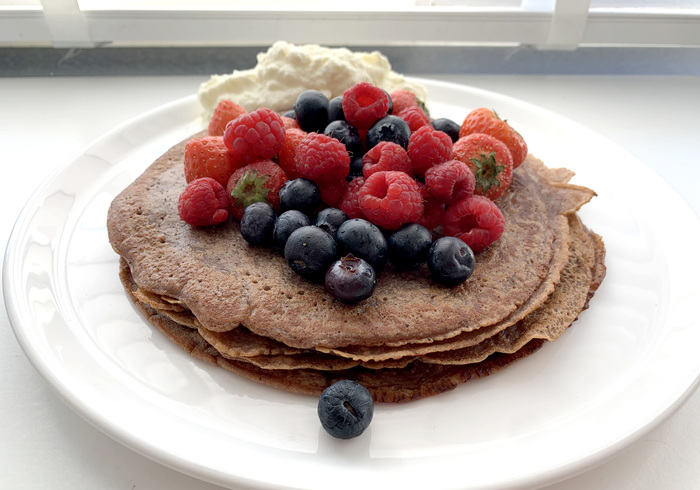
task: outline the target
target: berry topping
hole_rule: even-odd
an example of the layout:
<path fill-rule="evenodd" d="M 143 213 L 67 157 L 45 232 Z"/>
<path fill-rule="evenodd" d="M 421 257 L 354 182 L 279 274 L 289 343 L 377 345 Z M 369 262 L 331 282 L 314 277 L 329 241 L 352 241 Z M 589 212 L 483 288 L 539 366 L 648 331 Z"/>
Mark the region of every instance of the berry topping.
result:
<path fill-rule="evenodd" d="M 295 159 L 297 169 L 301 176 L 319 183 L 337 181 L 345 178 L 349 172 L 350 158 L 344 145 L 337 140 L 326 135 L 315 133 L 309 133 L 301 142 L 297 148 Z"/>
<path fill-rule="evenodd" d="M 285 130 L 294 129 L 300 129 L 300 127 L 296 120 L 293 118 L 286 116 L 282 115 L 281 118 L 283 125 L 283 126 Z"/>
<path fill-rule="evenodd" d="M 236 103 L 229 99 L 221 99 L 218 103 L 214 110 L 208 126 L 208 136 L 223 136 L 227 125 L 231 121 L 235 119 L 239 116 L 246 113 L 245 109 Z"/>
<path fill-rule="evenodd" d="M 208 177 L 204 177 L 190 182 L 179 197 L 178 204 L 178 212 L 182 220 L 193 226 L 199 227 L 215 225 L 225 221 L 228 217 L 228 212 L 230 201 L 225 189 L 220 183 L 213 179 Z"/>
<path fill-rule="evenodd" d="M 278 165 L 268 160 L 262 160 L 245 166 L 235 171 L 227 183 L 226 190 L 232 201 L 231 214 L 240 220 L 246 207 L 253 203 L 262 201 L 267 202 L 278 212 L 280 204 L 278 192 L 287 180 L 286 175 Z"/>
<path fill-rule="evenodd" d="M 346 179 L 340 179 L 342 180 L 333 181 L 325 183 L 320 187 L 321 199 L 324 203 L 332 207 L 339 207 L 348 187 L 348 183 Z"/>
<path fill-rule="evenodd" d="M 293 231 L 288 238 L 284 248 L 284 256 L 291 269 L 303 278 L 314 281 L 323 280 L 327 269 L 337 256 L 336 241 L 327 233 L 316 226 L 305 226 Z"/>
<path fill-rule="evenodd" d="M 431 245 L 428 256 L 428 267 L 434 282 L 448 286 L 455 286 L 463 282 L 470 277 L 474 270 L 475 264 L 475 258 L 472 249 L 463 241 L 458 238 L 446 236 L 438 239 Z"/>
<path fill-rule="evenodd" d="M 377 271 L 381 270 L 388 258 L 388 248 L 386 240 L 381 230 L 376 226 L 370 222 L 364 219 L 349 219 L 340 226 L 336 234 L 336 239 L 340 254 L 343 255 L 351 254 L 365 260 Z"/>
<path fill-rule="evenodd" d="M 460 138 L 475 133 L 485 133 L 501 141 L 507 146 L 511 153 L 513 162 L 513 168 L 517 168 L 524 160 L 528 151 L 526 143 L 520 134 L 512 128 L 508 122 L 500 118 L 495 111 L 485 108 L 480 108 L 473 111 L 465 117 L 460 129 Z"/>
<path fill-rule="evenodd" d="M 397 231 L 391 234 L 387 240 L 389 253 L 389 260 L 399 269 L 412 269 L 427 261 L 428 253 L 432 243 L 432 236 L 430 231 L 426 228 L 416 223 L 410 223 L 404 225 Z"/>
<path fill-rule="evenodd" d="M 406 109 L 410 107 L 418 107 L 419 104 L 416 98 L 415 94 L 406 90 L 396 90 L 391 93 L 390 96 L 393 103 L 393 113 L 398 114 Z"/>
<path fill-rule="evenodd" d="M 359 176 L 351 180 L 341 201 L 339 208 L 347 214 L 349 218 L 366 218 L 360 207 L 359 202 L 359 192 L 365 182 L 365 177 Z"/>
<path fill-rule="evenodd" d="M 443 132 L 434 130 L 431 126 L 425 126 L 420 128 L 410 136 L 410 140 L 408 146 L 408 154 L 411 160 L 416 176 L 423 177 L 428 169 L 435 165 L 452 159 L 452 142 L 449 136 Z"/>
<path fill-rule="evenodd" d="M 357 303 L 371 296 L 377 283 L 377 280 L 375 272 L 371 265 L 361 258 L 357 258 L 350 254 L 333 263 L 329 268 L 325 276 L 325 290 L 334 297 L 342 302 L 350 304 Z"/>
<path fill-rule="evenodd" d="M 368 177 L 377 172 L 382 171 L 399 171 L 412 175 L 413 171 L 409 157 L 405 149 L 399 145 L 391 142 L 383 141 L 378 144 L 371 149 L 362 157 L 363 175 Z"/>
<path fill-rule="evenodd" d="M 375 173 L 367 178 L 359 193 L 359 200 L 360 208 L 369 221 L 377 225 L 390 230 L 395 230 L 405 223 L 417 221 L 422 215 L 424 210 L 423 199 L 420 189 L 415 180 L 403 172 L 391 171 L 384 171 Z"/>
<path fill-rule="evenodd" d="M 389 97 L 385 91 L 378 87 L 368 82 L 361 82 L 349 88 L 344 92 L 342 106 L 345 118 L 352 125 L 359 129 L 367 129 L 376 121 L 382 118 L 388 114 L 389 102 Z"/>
<path fill-rule="evenodd" d="M 242 236 L 250 245 L 257 246 L 265 246 L 271 244 L 276 220 L 276 213 L 267 202 L 255 202 L 246 208 L 240 222 L 240 232 Z"/>
<path fill-rule="evenodd" d="M 363 176 L 363 155 L 359 155 L 352 158 L 351 161 L 348 175 L 346 178 L 350 183 L 354 178 L 359 176 Z"/>
<path fill-rule="evenodd" d="M 434 166 L 429 169 L 425 175 L 425 182 L 428 187 L 430 194 L 440 201 L 448 205 L 462 200 L 472 196 L 475 186 L 475 178 L 471 170 L 466 164 L 459 160 L 451 160 Z"/>
<path fill-rule="evenodd" d="M 297 210 L 289 210 L 284 212 L 277 218 L 273 231 L 273 241 L 276 246 L 283 250 L 290 235 L 296 230 L 302 227 L 311 225 L 310 221 L 307 215 Z"/>
<path fill-rule="evenodd" d="M 349 380 L 342 380 L 331 385 L 322 392 L 318 406 L 318 415 L 322 426 L 331 436 L 342 439 L 350 439 L 361 435 L 369 425 L 373 417 L 374 407 L 371 395 L 367 389 L 355 381 Z"/>
<path fill-rule="evenodd" d="M 496 200 L 510 185 L 512 178 L 513 164 L 510 151 L 502 142 L 491 136 L 480 133 L 473 133 L 458 140 L 453 146 L 453 157 L 468 165 L 475 177 L 475 185 L 474 194 L 483 195 L 492 200 Z"/>
<path fill-rule="evenodd" d="M 191 140 L 186 144 L 184 158 L 184 167 L 185 179 L 187 183 L 199 178 L 206 177 L 212 178 L 225 187 L 230 177 L 236 169 L 240 168 L 242 165 L 235 160 L 224 144 L 222 136 L 208 136 Z"/>
<path fill-rule="evenodd" d="M 431 125 L 429 118 L 425 114 L 421 108 L 417 106 L 413 107 L 409 107 L 401 111 L 397 116 L 406 121 L 412 133 L 421 127 Z"/>
<path fill-rule="evenodd" d="M 443 230 L 445 235 L 457 237 L 464 241 L 475 253 L 483 250 L 500 237 L 505 228 L 505 220 L 501 212 L 494 202 L 483 196 L 476 195 L 447 207 L 443 221 Z"/>
<path fill-rule="evenodd" d="M 315 90 L 308 90 L 301 93 L 298 97 L 294 105 L 295 118 L 300 128 L 307 132 L 318 132 L 323 130 L 328 123 L 329 119 L 328 115 L 329 105 L 329 99 L 322 93 Z"/>
<path fill-rule="evenodd" d="M 327 208 L 320 211 L 317 216 L 315 225 L 328 233 L 333 237 L 335 237 L 337 230 L 343 223 L 349 219 L 347 214 L 338 208 Z"/>
<path fill-rule="evenodd" d="M 343 95 L 332 98 L 329 102 L 328 109 L 328 119 L 329 123 L 333 121 L 341 120 L 345 120 L 342 104 Z"/>
<path fill-rule="evenodd" d="M 292 128 L 285 131 L 285 138 L 277 157 L 277 161 L 289 179 L 295 179 L 300 177 L 299 173 L 296 167 L 295 157 L 297 149 L 300 143 L 305 137 L 307 133 L 300 129 L 296 129 Z"/>
<path fill-rule="evenodd" d="M 388 115 L 374 123 L 367 131 L 365 138 L 365 145 L 368 151 L 382 141 L 387 141 L 395 143 L 407 149 L 411 132 L 408 124 L 402 119 L 393 115 Z"/>
<path fill-rule="evenodd" d="M 362 143 L 357 129 L 352 126 L 347 122 L 343 120 L 336 120 L 329 123 L 324 130 L 324 134 L 338 140 L 345 145 L 347 152 L 352 156 L 361 154 Z"/>
<path fill-rule="evenodd" d="M 425 227 L 429 230 L 433 230 L 442 224 L 442 222 L 446 207 L 444 203 L 432 196 L 428 187 L 423 183 L 418 182 L 424 202 L 424 210 L 423 214 L 417 223 Z"/>
<path fill-rule="evenodd" d="M 432 121 L 432 125 L 435 130 L 442 131 L 446 133 L 452 140 L 454 144 L 459 138 L 460 125 L 450 119 L 444 118 L 439 118 Z"/>
<path fill-rule="evenodd" d="M 280 115 L 266 108 L 260 108 L 252 112 L 241 115 L 227 125 L 224 135 L 224 143 L 231 151 L 235 159 L 246 163 L 250 163 L 257 160 L 272 159 L 280 150 L 284 141 L 285 133 L 283 122 Z"/>
<path fill-rule="evenodd" d="M 321 202 L 321 196 L 319 188 L 313 181 L 302 178 L 292 180 L 288 180 L 281 188 L 278 192 L 282 211 L 291 209 L 298 210 L 306 214 L 312 213 Z"/>

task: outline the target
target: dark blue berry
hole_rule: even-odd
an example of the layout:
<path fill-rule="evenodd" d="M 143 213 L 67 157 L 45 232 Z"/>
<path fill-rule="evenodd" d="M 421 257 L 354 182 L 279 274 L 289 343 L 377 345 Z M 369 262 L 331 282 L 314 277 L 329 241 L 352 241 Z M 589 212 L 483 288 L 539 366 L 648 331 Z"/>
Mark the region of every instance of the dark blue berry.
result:
<path fill-rule="evenodd" d="M 301 129 L 307 132 L 320 132 L 328 125 L 328 113 L 329 99 L 322 93 L 315 90 L 307 90 L 299 95 L 294 106 L 295 118 Z"/>
<path fill-rule="evenodd" d="M 294 110 L 290 110 L 282 114 L 282 116 L 287 117 L 292 119 L 296 119 L 296 116 Z"/>
<path fill-rule="evenodd" d="M 351 158 L 351 162 L 350 164 L 348 176 L 345 178 L 348 182 L 352 181 L 356 177 L 363 176 L 363 168 L 362 155 L 358 155 Z"/>
<path fill-rule="evenodd" d="M 344 144 L 348 153 L 352 156 L 360 154 L 362 145 L 358 130 L 347 122 L 342 120 L 337 120 L 329 123 L 324 130 L 324 134 L 337 140 Z"/>
<path fill-rule="evenodd" d="M 371 265 L 361 258 L 357 258 L 350 254 L 333 263 L 329 268 L 325 276 L 325 288 L 327 292 L 340 301 L 345 303 L 352 304 L 357 303 L 371 296 L 375 288 L 377 281 L 375 272 Z"/>
<path fill-rule="evenodd" d="M 347 214 L 338 208 L 327 208 L 320 211 L 317 216 L 315 225 L 327 232 L 334 238 L 338 229 L 348 218 Z"/>
<path fill-rule="evenodd" d="M 434 282 L 448 286 L 455 286 L 463 282 L 470 277 L 474 270 L 475 264 L 475 257 L 473 252 L 469 246 L 463 241 L 455 237 L 441 237 L 432 244 L 429 251 L 428 262 L 428 267 Z"/>
<path fill-rule="evenodd" d="M 244 239 L 250 244 L 254 246 L 265 246 L 270 244 L 272 240 L 272 235 L 276 220 L 276 214 L 272 208 L 268 203 L 259 201 L 252 204 L 245 208 L 243 215 L 240 222 L 240 232 Z"/>
<path fill-rule="evenodd" d="M 410 129 L 406 121 L 394 115 L 388 115 L 375 122 L 369 129 L 366 136 L 366 147 L 368 151 L 382 141 L 387 141 L 396 143 L 406 149 L 408 144 L 411 133 Z"/>
<path fill-rule="evenodd" d="M 284 212 L 278 217 L 273 230 L 273 241 L 276 246 L 283 249 L 290 235 L 299 228 L 311 225 L 309 217 L 300 211 L 296 210 L 289 210 Z"/>
<path fill-rule="evenodd" d="M 322 426 L 331 436 L 342 439 L 350 439 L 361 435 L 370 424 L 373 417 L 374 405 L 371 395 L 365 387 L 352 380 L 341 380 L 331 385 L 322 392 L 318 406 L 318 415 Z"/>
<path fill-rule="evenodd" d="M 387 94 L 389 105 L 387 114 L 390 115 L 393 113 L 393 101 L 390 94 L 385 90 L 383 91 Z"/>
<path fill-rule="evenodd" d="M 334 98 L 329 101 L 328 121 L 330 122 L 338 120 L 345 120 L 344 112 L 342 106 L 342 95 Z"/>
<path fill-rule="evenodd" d="M 335 240 L 326 232 L 316 226 L 304 226 L 294 231 L 287 240 L 284 250 L 284 256 L 291 269 L 303 278 L 311 280 L 323 280 L 326 272 L 331 263 L 337 258 L 337 250 Z"/>
<path fill-rule="evenodd" d="M 306 214 L 312 213 L 321 202 L 321 197 L 319 188 L 313 181 L 303 178 L 297 178 L 286 182 L 279 191 L 281 210 L 288 210 L 293 209 L 301 211 Z"/>
<path fill-rule="evenodd" d="M 447 134 L 451 139 L 454 144 L 459 138 L 460 126 L 455 122 L 449 119 L 445 118 L 439 118 L 432 121 L 432 125 L 435 130 L 441 131 Z"/>
<path fill-rule="evenodd" d="M 389 250 L 389 259 L 398 269 L 412 269 L 427 261 L 428 255 L 432 242 L 432 236 L 430 231 L 426 228 L 416 223 L 409 223 L 404 225 L 398 230 L 390 235 L 387 241 Z"/>
<path fill-rule="evenodd" d="M 385 264 L 388 257 L 388 248 L 386 240 L 380 229 L 375 225 L 364 219 L 356 218 L 345 221 L 339 228 L 336 234 L 336 239 L 338 246 L 340 255 L 345 255 L 350 254 L 363 259 L 369 263 L 376 271 L 380 271 Z"/>

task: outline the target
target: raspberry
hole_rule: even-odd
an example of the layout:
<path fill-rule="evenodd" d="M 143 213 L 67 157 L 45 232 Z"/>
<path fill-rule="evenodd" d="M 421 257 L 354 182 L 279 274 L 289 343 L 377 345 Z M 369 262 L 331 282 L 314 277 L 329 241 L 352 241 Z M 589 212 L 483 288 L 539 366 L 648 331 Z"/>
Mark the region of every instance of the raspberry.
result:
<path fill-rule="evenodd" d="M 350 219 L 357 218 L 366 218 L 360 207 L 359 202 L 359 192 L 365 182 L 365 177 L 360 176 L 353 179 L 348 185 L 345 193 L 339 207 L 342 211 L 346 213 Z"/>
<path fill-rule="evenodd" d="M 394 230 L 406 223 L 415 222 L 420 218 L 424 211 L 423 200 L 420 189 L 415 180 L 403 172 L 393 171 L 383 171 L 375 173 L 367 178 L 359 193 L 359 200 L 360 208 L 370 222 L 385 229 Z"/>
<path fill-rule="evenodd" d="M 474 194 L 483 195 L 492 200 L 496 200 L 509 186 L 512 180 L 513 162 L 510 152 L 504 143 L 489 135 L 480 133 L 474 133 L 459 139 L 453 146 L 453 157 L 467 164 L 475 176 L 475 185 Z"/>
<path fill-rule="evenodd" d="M 278 154 L 278 162 L 280 166 L 284 171 L 289 179 L 291 180 L 301 177 L 296 167 L 295 157 L 297 149 L 302 140 L 305 138 L 307 133 L 300 129 L 296 129 L 292 128 L 285 131 L 285 138 L 282 146 Z"/>
<path fill-rule="evenodd" d="M 178 212 L 180 216 L 184 221 L 193 226 L 210 226 L 226 221 L 229 213 L 230 199 L 224 187 L 218 182 L 212 178 L 206 177 L 191 181 L 179 197 L 178 204 Z"/>
<path fill-rule="evenodd" d="M 280 115 L 266 108 L 260 108 L 255 111 L 239 116 L 227 125 L 224 135 L 224 143 L 231 151 L 235 159 L 247 164 L 259 160 L 270 160 L 279 152 L 284 141 L 285 129 Z"/>
<path fill-rule="evenodd" d="M 350 164 L 350 158 L 345 147 L 340 141 L 325 135 L 317 133 L 309 133 L 298 145 L 295 158 L 297 170 L 301 176 L 319 183 L 339 181 L 348 175 Z"/>
<path fill-rule="evenodd" d="M 398 114 L 406 109 L 410 107 L 418 107 L 419 105 L 417 100 L 415 94 L 406 90 L 396 90 L 390 94 L 393 104 L 393 114 Z"/>
<path fill-rule="evenodd" d="M 320 186 L 319 187 L 321 198 L 323 202 L 332 207 L 337 207 L 341 202 L 344 196 L 348 186 L 347 180 L 343 179 L 337 181 L 327 182 Z"/>
<path fill-rule="evenodd" d="M 245 109 L 236 103 L 229 99 L 221 99 L 218 103 L 214 110 L 208 126 L 208 136 L 223 136 L 225 131 L 226 125 L 231 121 L 235 119 L 239 116 L 246 113 Z"/>
<path fill-rule="evenodd" d="M 417 131 L 420 127 L 427 126 L 432 126 L 429 119 L 421 108 L 417 106 L 413 107 L 409 107 L 403 110 L 396 115 L 408 123 L 411 132 Z"/>
<path fill-rule="evenodd" d="M 415 174 L 419 177 L 424 177 L 427 170 L 433 166 L 452 159 L 452 142 L 450 137 L 444 132 L 435 130 L 430 126 L 425 126 L 420 128 L 410 136 L 408 147 L 408 152 Z"/>
<path fill-rule="evenodd" d="M 285 130 L 294 129 L 300 129 L 300 127 L 297 121 L 293 118 L 285 116 L 281 116 L 282 122 L 285 129 Z"/>
<path fill-rule="evenodd" d="M 429 230 L 433 230 L 442 224 L 443 219 L 446 207 L 446 205 L 431 195 L 430 191 L 425 184 L 418 182 L 419 187 L 423 198 L 424 208 L 423 216 L 416 222 Z"/>
<path fill-rule="evenodd" d="M 494 202 L 483 196 L 476 195 L 447 207 L 443 221 L 443 231 L 445 235 L 460 238 L 475 252 L 482 251 L 499 238 L 505 229 L 505 220 L 501 212 Z"/>
<path fill-rule="evenodd" d="M 230 152 L 226 147 L 221 136 L 208 136 L 200 138 L 192 139 L 186 144 L 184 158 L 184 170 L 186 182 L 191 182 L 198 178 L 207 177 L 211 177 L 223 186 L 225 186 L 232 173 L 242 165 L 234 159 Z"/>
<path fill-rule="evenodd" d="M 367 82 L 361 82 L 345 90 L 343 97 L 343 102 L 342 106 L 346 121 L 358 129 L 368 129 L 374 122 L 388 114 L 389 102 L 389 97 L 385 91 Z"/>
<path fill-rule="evenodd" d="M 451 160 L 432 167 L 425 173 L 425 182 L 429 189 L 431 194 L 438 200 L 448 205 L 462 200 L 472 196 L 475 186 L 475 178 L 471 170 L 464 162 L 457 160 Z"/>
<path fill-rule="evenodd" d="M 287 176 L 279 165 L 269 160 L 261 160 L 245 166 L 235 171 L 231 177 L 226 187 L 226 192 L 232 198 L 231 214 L 240 220 L 246 207 L 255 202 L 268 202 L 277 213 L 280 209 L 280 201 L 278 192 L 287 180 Z"/>
<path fill-rule="evenodd" d="M 413 176 L 413 169 L 407 153 L 400 145 L 392 142 L 383 141 L 371 149 L 362 157 L 363 174 L 366 178 L 379 171 L 401 171 Z"/>

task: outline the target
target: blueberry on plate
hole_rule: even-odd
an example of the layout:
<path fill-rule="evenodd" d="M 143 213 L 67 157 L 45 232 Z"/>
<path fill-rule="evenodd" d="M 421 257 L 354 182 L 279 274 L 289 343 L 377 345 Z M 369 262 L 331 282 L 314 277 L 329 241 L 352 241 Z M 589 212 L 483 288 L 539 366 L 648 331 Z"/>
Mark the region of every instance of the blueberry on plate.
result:
<path fill-rule="evenodd" d="M 312 213 L 321 201 L 321 197 L 319 188 L 313 181 L 303 178 L 297 178 L 286 182 L 280 189 L 278 193 L 282 210 L 288 210 L 293 209 L 298 210 L 306 214 Z"/>
<path fill-rule="evenodd" d="M 335 238 L 338 229 L 345 221 L 349 219 L 347 214 L 338 208 L 325 208 L 318 213 L 315 224 Z"/>
<path fill-rule="evenodd" d="M 368 150 L 372 148 L 382 141 L 389 141 L 400 145 L 405 149 L 407 148 L 411 132 L 407 122 L 397 116 L 391 115 L 387 115 L 374 123 L 369 129 L 366 135 L 366 149 Z"/>
<path fill-rule="evenodd" d="M 283 249 L 290 235 L 299 228 L 311 225 L 309 217 L 305 214 L 298 210 L 289 210 L 284 212 L 278 217 L 273 230 L 273 241 L 276 246 Z"/>
<path fill-rule="evenodd" d="M 460 126 L 455 122 L 450 119 L 446 118 L 439 118 L 432 121 L 432 125 L 435 130 L 441 131 L 447 134 L 451 138 L 453 143 L 459 139 Z"/>
<path fill-rule="evenodd" d="M 326 232 L 315 226 L 304 226 L 291 233 L 284 247 L 284 257 L 291 269 L 303 278 L 314 281 L 318 280 L 322 281 L 329 266 L 337 258 L 337 249 L 335 240 Z"/>
<path fill-rule="evenodd" d="M 282 116 L 287 117 L 293 119 L 297 118 L 296 117 L 294 110 L 289 110 L 282 114 Z"/>
<path fill-rule="evenodd" d="M 431 245 L 428 257 L 428 267 L 434 282 L 448 286 L 455 286 L 463 282 L 470 277 L 474 270 L 475 264 L 475 257 L 473 252 L 469 246 L 463 241 L 455 237 L 444 236 L 438 239 Z"/>
<path fill-rule="evenodd" d="M 272 235 L 276 220 L 276 214 L 272 207 L 266 202 L 258 201 L 246 207 L 240 222 L 240 232 L 244 239 L 250 244 L 254 246 L 265 246 L 270 244 L 272 240 Z"/>
<path fill-rule="evenodd" d="M 389 236 L 387 241 L 389 252 L 389 260 L 399 269 L 412 269 L 427 261 L 429 252 L 432 242 L 432 236 L 430 231 L 423 226 L 416 223 L 407 223 Z"/>
<path fill-rule="evenodd" d="M 307 132 L 320 132 L 328 125 L 328 117 L 329 99 L 322 93 L 315 90 L 308 90 L 301 93 L 298 97 L 294 105 L 295 118 L 301 129 Z"/>
<path fill-rule="evenodd" d="M 352 181 L 356 177 L 363 176 L 363 155 L 359 155 L 351 157 L 351 161 L 348 175 L 345 179 L 349 182 Z"/>
<path fill-rule="evenodd" d="M 342 106 L 342 102 L 343 98 L 342 95 L 333 98 L 329 101 L 328 110 L 328 121 L 330 122 L 340 120 L 345 120 L 344 112 Z"/>
<path fill-rule="evenodd" d="M 374 224 L 364 219 L 358 218 L 354 218 L 346 221 L 339 227 L 336 236 L 340 255 L 346 255 L 350 254 L 363 259 L 369 263 L 377 273 L 384 266 L 388 258 L 388 248 L 386 240 L 381 230 Z"/>
<path fill-rule="evenodd" d="M 329 123 L 324 130 L 324 134 L 337 140 L 343 143 L 351 157 L 360 154 L 362 145 L 358 130 L 347 122 L 343 120 L 337 120 Z"/>
<path fill-rule="evenodd" d="M 374 404 L 370 393 L 363 385 L 351 380 L 341 380 L 331 385 L 322 392 L 318 406 L 318 415 L 322 426 L 331 436 L 342 439 L 350 439 L 361 435 L 370 424 L 374 414 Z"/>
<path fill-rule="evenodd" d="M 327 292 L 340 301 L 349 304 L 354 304 L 370 297 L 373 293 L 377 282 L 376 275 L 373 268 L 363 259 L 354 257 L 350 254 L 333 263 L 329 268 L 325 276 L 325 288 Z"/>

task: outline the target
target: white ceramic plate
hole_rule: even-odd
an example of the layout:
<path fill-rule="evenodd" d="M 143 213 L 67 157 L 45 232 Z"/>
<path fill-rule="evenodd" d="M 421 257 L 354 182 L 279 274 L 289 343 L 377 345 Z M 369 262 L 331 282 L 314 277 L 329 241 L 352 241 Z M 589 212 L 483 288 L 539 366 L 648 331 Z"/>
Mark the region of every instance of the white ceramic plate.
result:
<path fill-rule="evenodd" d="M 468 111 L 481 105 L 494 108 L 524 134 L 531 151 L 552 166 L 566 166 L 578 172 L 573 182 L 592 187 L 600 194 L 580 212 L 584 222 L 606 239 L 608 275 L 588 309 L 562 338 L 501 373 L 457 387 L 455 391 L 409 404 L 377 406 L 373 423 L 364 435 L 351 441 L 337 441 L 326 435 L 316 418 L 316 398 L 289 394 L 247 382 L 223 370 L 195 360 L 152 329 L 130 304 L 117 277 L 118 261 L 107 240 L 105 218 L 111 200 L 167 148 L 201 128 L 195 96 L 160 107 L 112 131 L 47 180 L 22 211 L 8 245 L 3 280 L 6 307 L 20 343 L 38 370 L 72 408 L 116 440 L 155 460 L 186 473 L 220 485 L 241 487 L 354 488 L 364 484 L 390 488 L 521 488 L 555 482 L 598 463 L 642 435 L 675 410 L 695 388 L 700 372 L 700 327 L 695 310 L 700 300 L 699 272 L 694 247 L 700 239 L 700 223 L 682 200 L 653 172 L 601 136 L 573 122 L 533 106 L 489 92 L 423 80 L 429 90 L 432 114 L 460 121 Z M 632 178 L 635 185 L 617 185 Z"/>

